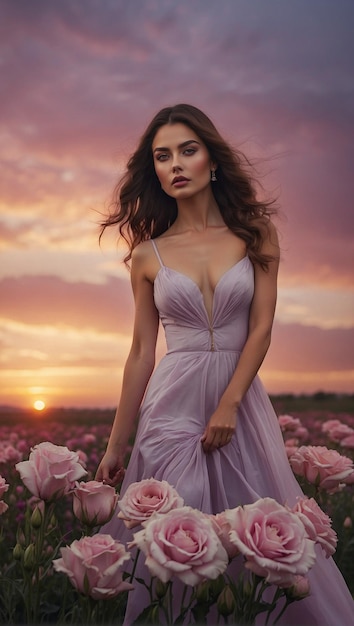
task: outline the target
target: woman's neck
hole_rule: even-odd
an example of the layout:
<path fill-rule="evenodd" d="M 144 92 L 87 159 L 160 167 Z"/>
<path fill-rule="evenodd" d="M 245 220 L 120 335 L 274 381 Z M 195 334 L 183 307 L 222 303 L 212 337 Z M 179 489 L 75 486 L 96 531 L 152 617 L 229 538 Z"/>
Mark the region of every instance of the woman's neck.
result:
<path fill-rule="evenodd" d="M 183 231 L 187 230 L 202 231 L 211 226 L 221 226 L 225 224 L 213 194 L 208 189 L 206 192 L 202 192 L 196 196 L 191 197 L 187 199 L 177 200 L 178 215 L 173 225 L 173 231 L 179 230 Z"/>

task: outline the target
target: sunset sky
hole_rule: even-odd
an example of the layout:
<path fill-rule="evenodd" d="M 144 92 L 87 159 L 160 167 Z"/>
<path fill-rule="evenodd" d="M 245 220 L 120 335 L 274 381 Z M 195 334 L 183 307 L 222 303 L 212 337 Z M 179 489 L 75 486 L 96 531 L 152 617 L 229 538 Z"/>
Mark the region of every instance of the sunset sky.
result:
<path fill-rule="evenodd" d="M 40 398 L 49 406 L 110 407 L 118 402 L 123 366 L 130 346 L 133 312 L 129 275 L 121 262 L 123 248 L 116 248 L 115 233 L 107 234 L 98 245 L 98 223 L 109 202 L 113 188 L 147 123 L 161 107 L 185 101 L 203 109 L 230 143 L 253 158 L 261 159 L 259 170 L 266 193 L 277 196 L 282 211 L 278 223 L 282 252 L 278 301 L 272 345 L 259 373 L 269 393 L 329 391 L 354 392 L 354 204 L 354 2 L 348 0 L 71 0 L 0 0 L 0 170 L 0 315 L 1 403 L 27 407 Z M 159 339 L 158 356 L 163 352 L 163 339 Z"/>

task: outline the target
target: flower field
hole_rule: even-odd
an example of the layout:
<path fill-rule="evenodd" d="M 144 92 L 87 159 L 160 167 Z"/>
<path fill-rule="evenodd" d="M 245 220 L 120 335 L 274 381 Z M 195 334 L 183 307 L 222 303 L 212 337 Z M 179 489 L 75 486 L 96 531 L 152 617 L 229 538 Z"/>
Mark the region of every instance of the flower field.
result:
<path fill-rule="evenodd" d="M 281 600 L 288 604 L 307 595 L 306 573 L 314 563 L 314 543 L 320 544 L 327 557 L 332 554 L 354 594 L 354 468 L 354 412 L 314 408 L 289 411 L 289 407 L 279 403 L 276 407 L 290 463 L 306 495 L 292 510 L 266 497 L 257 503 L 207 517 L 185 505 L 170 485 L 151 481 L 136 483 L 120 502 L 115 490 L 94 480 L 95 471 L 106 446 L 114 411 L 57 410 L 49 411 L 39 417 L 30 412 L 13 412 L 3 409 L 0 416 L 0 622 L 10 624 L 42 623 L 51 624 L 121 624 L 128 590 L 143 582 L 135 580 L 132 549 L 137 549 L 141 558 L 148 557 L 151 582 L 149 586 L 150 602 L 143 616 L 147 623 L 160 623 L 160 615 L 168 624 L 173 622 L 167 599 L 172 592 L 171 575 L 175 575 L 187 586 L 186 603 L 181 608 L 180 618 L 188 621 L 188 614 L 202 621 L 212 605 L 222 620 L 232 623 L 249 608 L 248 624 L 253 624 L 258 611 L 269 612 L 269 626 Z M 259 562 L 248 543 L 247 523 L 258 516 L 265 528 L 279 526 L 279 535 L 285 536 L 290 526 L 297 537 L 298 562 L 289 576 L 285 553 L 283 562 L 271 562 L 265 553 Z M 132 531 L 132 545 L 124 546 L 107 535 L 97 535 L 96 530 L 113 516 L 118 499 L 119 516 Z M 152 556 L 167 549 L 162 537 L 172 518 L 177 529 L 174 550 L 176 566 L 170 570 Z M 243 557 L 249 575 L 246 600 L 240 581 L 229 580 L 225 570 L 230 560 Z M 179 551 L 187 552 L 192 539 L 199 545 L 204 542 L 204 560 L 181 565 Z M 271 584 L 278 585 L 273 605 L 263 603 L 262 592 Z M 250 601 L 251 593 L 258 597 L 258 604 Z M 186 523 L 189 528 L 188 537 L 182 534 Z"/>

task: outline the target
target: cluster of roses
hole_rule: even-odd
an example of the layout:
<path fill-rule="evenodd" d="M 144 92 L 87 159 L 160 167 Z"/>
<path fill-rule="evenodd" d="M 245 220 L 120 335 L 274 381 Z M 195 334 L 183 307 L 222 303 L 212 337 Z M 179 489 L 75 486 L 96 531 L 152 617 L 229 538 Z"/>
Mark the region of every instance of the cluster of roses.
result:
<path fill-rule="evenodd" d="M 304 434 L 305 429 L 301 426 L 300 420 L 289 415 L 281 415 L 278 419 L 283 434 L 291 433 L 292 438 L 285 438 L 285 444 L 290 464 L 295 474 L 305 479 L 310 484 L 315 486 L 317 490 L 321 489 L 330 494 L 343 490 L 346 486 L 354 484 L 354 475 L 352 459 L 339 453 L 337 450 L 323 446 L 297 445 L 298 441 Z M 328 420 L 322 424 L 322 431 L 330 436 L 331 440 L 349 447 L 354 436 L 354 430 L 350 427 L 337 420 Z"/>
<path fill-rule="evenodd" d="M 54 571 L 66 573 L 76 591 L 95 600 L 114 598 L 122 592 L 133 589 L 134 571 L 129 575 L 123 570 L 132 559 L 130 550 L 134 548 L 145 555 L 145 564 L 152 577 L 166 584 L 176 578 L 194 589 L 207 581 L 214 581 L 225 574 L 224 585 L 228 583 L 226 571 L 230 561 L 240 556 L 249 575 L 261 579 L 263 587 L 274 585 L 285 592 L 285 598 L 299 599 L 310 593 L 306 575 L 315 562 L 315 544 L 320 544 L 327 558 L 335 552 L 337 539 L 329 518 L 313 498 L 299 498 L 294 507 L 284 506 L 269 497 L 213 515 L 207 515 L 184 504 L 183 500 L 173 487 L 166 482 L 150 478 L 131 485 L 120 500 L 114 488 L 95 480 L 83 481 L 87 473 L 79 454 L 49 442 L 42 442 L 32 448 L 28 461 L 17 462 L 16 467 L 24 484 L 37 501 L 32 516 L 33 525 L 39 528 L 48 523 L 51 508 L 63 495 L 72 494 L 74 513 L 85 529 L 84 536 L 61 548 L 61 556 L 52 560 Z M 290 461 L 295 472 L 306 477 L 308 481 L 333 493 L 354 482 L 353 462 L 335 451 L 319 446 L 302 446 L 291 456 Z M 129 529 L 140 526 L 127 547 L 107 534 L 93 532 L 111 519 L 118 505 L 118 515 Z M 43 548 L 33 545 L 34 540 L 30 537 L 30 545 L 15 546 L 22 559 L 28 555 L 39 560 L 34 565 L 39 572 L 40 552 Z M 0 476 L 0 513 L 4 513 L 8 506 L 2 499 L 8 488 L 4 479 Z M 234 610 L 232 595 L 229 614 Z"/>
<path fill-rule="evenodd" d="M 77 454 L 66 447 L 43 442 L 33 448 L 28 461 L 19 462 L 16 466 L 25 485 L 31 493 L 45 503 L 54 502 L 71 491 L 73 498 L 73 512 L 86 528 L 101 526 L 112 518 L 118 501 L 120 511 L 118 515 L 130 529 L 140 524 L 143 528 L 134 534 L 128 549 L 136 547 L 143 552 L 146 558 L 145 562 L 152 576 L 166 582 L 176 577 L 187 585 L 194 586 L 207 579 L 213 580 L 225 571 L 230 561 L 238 555 L 243 555 L 246 569 L 271 584 L 287 588 L 301 585 L 301 590 L 308 589 L 303 578 L 315 562 L 314 543 L 319 543 L 328 557 L 335 552 L 336 536 L 329 518 L 312 498 L 301 498 L 292 509 L 268 498 L 211 516 L 186 506 L 174 488 L 165 481 L 149 479 L 131 485 L 120 501 L 114 488 L 96 481 L 78 482 L 87 474 Z M 122 568 L 131 557 L 124 545 L 107 534 L 96 534 L 76 540 L 70 545 L 61 548 L 61 558 L 53 560 L 54 570 L 65 573 L 78 591 L 95 599 L 109 598 L 132 588 L 131 582 L 127 582 Z M 330 470 L 321 460 L 321 449 L 307 478 L 328 485 Z M 337 481 L 343 480 L 343 473 L 332 469 L 332 489 L 334 475 Z M 352 461 L 350 473 L 354 473 Z"/>

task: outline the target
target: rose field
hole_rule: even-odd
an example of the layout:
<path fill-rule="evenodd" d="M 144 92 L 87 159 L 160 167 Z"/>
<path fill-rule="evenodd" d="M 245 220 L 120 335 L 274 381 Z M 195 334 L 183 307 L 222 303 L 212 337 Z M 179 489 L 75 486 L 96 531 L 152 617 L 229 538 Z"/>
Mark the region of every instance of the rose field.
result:
<path fill-rule="evenodd" d="M 148 592 L 149 600 L 139 618 L 140 624 L 205 623 L 209 612 L 216 622 L 251 626 L 259 613 L 264 613 L 264 624 L 273 625 L 292 602 L 298 602 L 312 592 L 306 576 L 316 560 L 315 544 L 319 545 L 326 557 L 333 556 L 354 595 L 354 397 L 318 394 L 311 397 L 272 397 L 283 435 L 290 464 L 305 493 L 292 508 L 268 498 L 211 516 L 186 506 L 172 485 L 152 478 L 132 485 L 120 500 L 118 490 L 94 480 L 96 469 L 105 449 L 114 415 L 112 410 L 48 409 L 40 413 L 1 407 L 0 414 L 0 624 L 121 624 L 127 596 L 132 589 L 141 588 Z M 130 530 L 131 540 L 126 545 L 97 530 L 117 514 Z M 252 530 L 256 519 L 263 535 L 276 534 L 278 556 L 267 554 Z M 175 580 L 183 592 L 179 608 L 172 609 Z M 240 562 L 242 571 L 237 579 L 230 577 L 230 561 Z M 143 579 L 136 574 L 144 561 L 149 575 Z M 289 538 L 291 534 L 293 559 L 289 560 Z"/>

